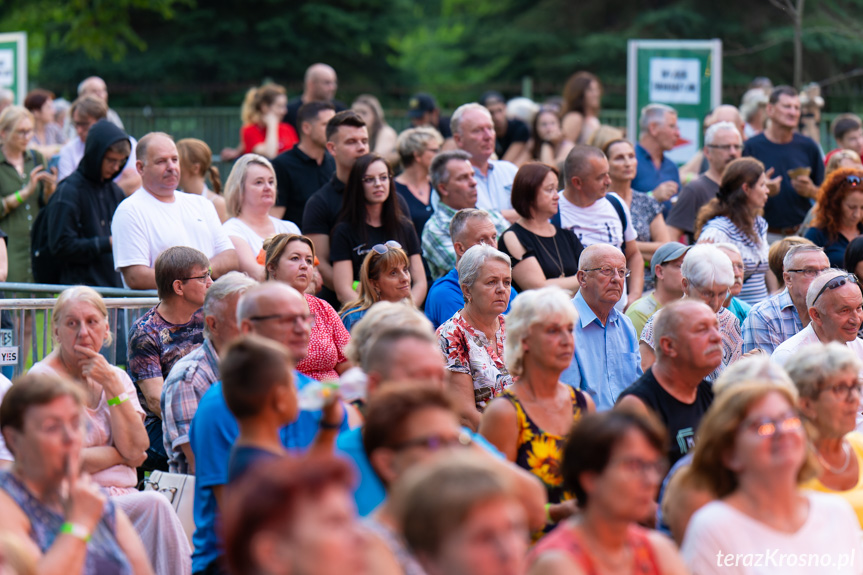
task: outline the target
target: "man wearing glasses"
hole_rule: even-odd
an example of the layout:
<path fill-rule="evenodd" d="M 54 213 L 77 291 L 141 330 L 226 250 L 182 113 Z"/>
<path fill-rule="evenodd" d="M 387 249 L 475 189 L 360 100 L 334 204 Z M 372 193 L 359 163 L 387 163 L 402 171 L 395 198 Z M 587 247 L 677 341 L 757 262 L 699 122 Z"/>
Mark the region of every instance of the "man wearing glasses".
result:
<path fill-rule="evenodd" d="M 578 280 L 581 288 L 572 301 L 579 315 L 575 327 L 576 349 L 570 367 L 561 375 L 561 381 L 591 395 L 599 411 L 611 409 L 620 393 L 643 374 L 638 344 L 638 336 L 630 319 L 617 310 L 615 306 L 624 294 L 625 282 L 630 273 L 626 266 L 627 261 L 623 253 L 616 247 L 606 244 L 595 244 L 586 248 L 582 253 L 579 260 Z"/>
<path fill-rule="evenodd" d="M 832 341 L 845 343 L 859 358 L 863 359 L 863 340 L 857 339 L 857 333 L 863 320 L 863 295 L 857 277 L 842 270 L 830 269 L 817 276 L 812 282 L 807 292 L 806 299 L 810 324 L 801 331 L 777 347 L 771 356 L 771 360 L 783 366 L 801 348 L 809 344 L 820 342 L 825 344 Z"/>
<path fill-rule="evenodd" d="M 828 259 L 822 248 L 812 245 L 798 245 L 791 248 L 786 254 L 783 261 L 783 276 L 786 287 L 783 291 L 754 306 L 743 323 L 743 353 L 749 353 L 757 348 L 771 355 L 778 346 L 798 333 L 810 323 L 806 298 L 807 292 L 814 279 L 820 274 L 830 268 Z"/>
<path fill-rule="evenodd" d="M 676 240 L 685 234 L 689 244 L 694 243 L 693 239 L 695 219 L 699 210 L 717 195 L 722 174 L 728 163 L 740 157 L 743 148 L 742 139 L 737 127 L 732 122 L 724 121 L 712 125 L 706 132 L 703 153 L 708 162 L 709 169 L 683 188 L 669 214 L 666 222 L 669 228 L 669 234 L 672 239 Z"/>

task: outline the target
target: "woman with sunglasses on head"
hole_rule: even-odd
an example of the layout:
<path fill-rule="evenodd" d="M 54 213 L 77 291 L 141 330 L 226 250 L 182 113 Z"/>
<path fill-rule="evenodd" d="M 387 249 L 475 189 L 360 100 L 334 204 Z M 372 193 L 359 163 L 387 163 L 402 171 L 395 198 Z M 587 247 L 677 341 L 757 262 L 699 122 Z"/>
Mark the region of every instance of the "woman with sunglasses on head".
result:
<path fill-rule="evenodd" d="M 769 245 L 766 238 L 768 222 L 761 216 L 769 194 L 764 165 L 754 158 L 746 157 L 734 160 L 728 164 L 723 173 L 717 197 L 701 208 L 696 219 L 695 236 L 698 242 L 731 243 L 737 246 L 741 253 L 745 266 L 743 287 L 739 298 L 753 306 L 768 297 L 768 286 L 772 292 L 775 287 L 775 278 L 766 275 L 769 265 L 768 255 Z"/>
<path fill-rule="evenodd" d="M 799 483 L 815 476 L 818 468 L 791 391 L 771 383 L 755 381 L 741 384 L 718 395 L 700 425 L 691 467 L 684 471 L 718 496 L 718 500 L 708 503 L 694 514 L 686 529 L 681 552 L 689 568 L 699 575 L 730 573 L 747 574 L 774 572 L 786 574 L 826 573 L 825 557 L 829 557 L 830 573 L 855 574 L 863 573 L 863 557 L 860 553 L 860 527 L 852 508 L 841 498 L 800 488 Z"/>
<path fill-rule="evenodd" d="M 409 257 L 399 243 L 391 240 L 383 244 L 374 245 L 366 256 L 360 268 L 359 293 L 356 299 L 345 304 L 339 313 L 345 328 L 350 332 L 354 326 L 374 304 L 380 301 L 399 302 L 407 301 L 413 306 L 411 295 L 411 278 Z"/>
<path fill-rule="evenodd" d="M 832 172 L 824 181 L 819 191 L 812 226 L 805 232 L 805 237 L 817 245 L 823 247 L 832 267 L 842 267 L 844 263 L 844 254 L 850 242 L 863 233 L 863 171 L 859 168 L 844 168 Z"/>
<path fill-rule="evenodd" d="M 408 214 L 403 213 L 398 201 L 393 179 L 388 166 L 382 157 L 376 154 L 367 154 L 357 159 L 348 179 L 343 198 L 343 205 L 336 225 L 330 234 L 331 258 L 333 265 L 333 280 L 335 291 L 341 303 L 356 301 L 358 294 L 354 286 L 360 278 L 360 269 L 367 254 L 372 250 L 372 246 L 386 246 L 387 242 L 394 240 L 409 258 L 409 270 L 412 282 L 411 295 L 415 305 L 421 305 L 425 298 L 427 286 L 419 239 Z"/>
<path fill-rule="evenodd" d="M 351 367 L 344 353 L 350 337 L 337 313 L 329 303 L 307 292 L 315 273 L 315 254 L 314 245 L 310 239 L 304 236 L 293 234 L 279 234 L 264 241 L 266 280 L 271 280 L 284 282 L 303 294 L 308 304 L 313 321 L 310 334 L 307 356 L 296 365 L 297 371 L 320 381 L 339 379 L 339 375 Z"/>
<path fill-rule="evenodd" d="M 798 389 L 800 410 L 811 427 L 814 451 L 821 466 L 820 475 L 804 483 L 803 487 L 817 491 L 837 494 L 845 499 L 855 510 L 859 521 L 863 526 L 863 483 L 859 480 L 863 467 L 863 436 L 855 430 L 861 396 L 861 386 L 859 375 L 863 363 L 851 349 L 836 342 L 831 342 L 825 345 L 820 343 L 805 347 L 787 362 L 785 368 Z"/>

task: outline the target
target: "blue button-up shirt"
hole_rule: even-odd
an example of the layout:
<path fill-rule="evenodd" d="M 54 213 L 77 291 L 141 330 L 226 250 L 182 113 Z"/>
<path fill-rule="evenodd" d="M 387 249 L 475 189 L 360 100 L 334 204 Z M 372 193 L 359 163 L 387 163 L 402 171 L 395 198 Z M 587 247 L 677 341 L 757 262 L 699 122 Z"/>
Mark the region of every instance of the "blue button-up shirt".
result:
<path fill-rule="evenodd" d="M 659 168 L 656 167 L 651 156 L 645 148 L 639 144 L 636 144 L 635 150 L 637 161 L 637 171 L 636 176 L 631 185 L 632 189 L 646 193 L 652 191 L 663 182 L 670 181 L 674 181 L 680 184 L 679 170 L 676 164 L 667 157 L 663 155 L 663 160 Z"/>
<path fill-rule="evenodd" d="M 572 301 L 580 318 L 575 327 L 575 354 L 569 368 L 562 373 L 561 381 L 589 394 L 594 401 L 598 411 L 611 409 L 620 393 L 639 378 L 642 374 L 640 353 L 638 347 L 638 337 L 631 321 L 616 309 L 612 309 L 604 326 L 579 292 Z"/>
<path fill-rule="evenodd" d="M 487 175 L 483 175 L 479 168 L 474 165 L 474 174 L 477 185 L 477 207 L 484 210 L 501 212 L 512 209 L 511 192 L 514 179 L 518 169 L 515 165 L 507 161 L 495 160 L 488 161 Z"/>
<path fill-rule="evenodd" d="M 780 293 L 753 306 L 742 326 L 743 342 L 743 353 L 747 353 L 756 349 L 761 349 L 770 354 L 783 342 L 800 332 L 804 327 L 787 288 Z"/>

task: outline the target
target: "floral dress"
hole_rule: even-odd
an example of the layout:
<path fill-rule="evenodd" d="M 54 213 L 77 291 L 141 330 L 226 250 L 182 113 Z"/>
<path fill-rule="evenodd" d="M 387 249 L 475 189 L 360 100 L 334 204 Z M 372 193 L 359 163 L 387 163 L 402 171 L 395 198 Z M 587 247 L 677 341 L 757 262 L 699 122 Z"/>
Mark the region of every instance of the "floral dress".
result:
<path fill-rule="evenodd" d="M 438 328 L 437 335 L 448 371 L 470 375 L 473 381 L 476 407 L 481 413 L 491 399 L 503 393 L 506 388 L 512 384 L 512 378 L 508 371 L 504 361 L 505 325 L 504 315 L 499 316 L 499 328 L 495 335 L 495 342 L 490 342 L 484 334 L 472 326 L 458 312 Z"/>

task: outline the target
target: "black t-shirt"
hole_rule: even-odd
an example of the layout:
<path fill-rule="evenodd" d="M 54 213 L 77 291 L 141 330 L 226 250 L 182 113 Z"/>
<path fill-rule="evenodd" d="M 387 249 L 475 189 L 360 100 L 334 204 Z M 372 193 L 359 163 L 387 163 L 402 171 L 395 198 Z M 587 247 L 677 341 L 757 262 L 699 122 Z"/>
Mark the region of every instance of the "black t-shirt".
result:
<path fill-rule="evenodd" d="M 531 257 L 535 257 L 547 279 L 561 277 L 561 273 L 566 277 L 574 276 L 578 270 L 578 260 L 584 248 L 577 236 L 570 230 L 563 230 L 555 225 L 556 233 L 554 237 L 545 237 L 534 234 L 515 222 L 505 233 L 512 231 L 525 250 L 525 254 L 520 261 L 513 258 L 513 267 L 517 266 L 520 262 Z M 498 250 L 512 257 L 508 251 L 502 234 L 498 241 Z M 514 287 L 519 291 L 525 290 L 513 280 Z M 561 271 L 561 262 L 564 267 Z"/>
<path fill-rule="evenodd" d="M 698 211 L 711 200 L 716 197 L 720 185 L 703 174 L 683 187 L 679 194 L 666 221 L 667 224 L 682 230 L 688 234 L 691 243 Z"/>
<path fill-rule="evenodd" d="M 530 134 L 528 126 L 520 120 L 516 119 L 509 119 L 507 123 L 507 129 L 505 134 L 497 136 L 495 144 L 495 151 L 499 159 L 502 159 L 504 155 L 512 143 L 519 142 L 526 142 L 530 139 Z"/>
<path fill-rule="evenodd" d="M 359 272 L 362 263 L 372 246 L 394 240 L 400 243 L 408 256 L 417 255 L 421 253 L 420 243 L 412 223 L 403 218 L 397 237 L 387 237 L 383 229 L 365 224 L 366 240 L 361 239 L 359 231 L 355 229 L 346 222 L 339 223 L 332 231 L 330 243 L 331 262 L 351 260 L 353 267 L 353 281 L 359 280 Z"/>
<path fill-rule="evenodd" d="M 423 203 L 415 196 L 411 192 L 406 185 L 396 181 L 395 186 L 397 192 L 405 201 L 409 209 L 409 215 L 414 225 L 418 237 L 421 238 L 424 225 L 434 212 L 431 202 L 427 205 Z"/>
<path fill-rule="evenodd" d="M 299 146 L 294 147 L 278 156 L 271 161 L 275 172 L 278 189 L 276 205 L 286 207 L 283 219 L 301 225 L 305 206 L 310 197 L 323 186 L 328 183 L 335 172 L 335 163 L 333 157 L 326 151 L 323 160 L 320 165 L 313 159 L 300 150 Z"/>
<path fill-rule="evenodd" d="M 671 466 L 693 448 L 696 432 L 702 418 L 712 403 L 714 396 L 711 384 L 704 380 L 698 385 L 696 398 L 693 404 L 686 404 L 676 399 L 661 386 L 652 373 L 652 368 L 648 368 L 641 377 L 620 394 L 618 401 L 629 394 L 637 397 L 659 417 L 667 429 L 669 437 L 669 461 Z"/>
<path fill-rule="evenodd" d="M 777 196 L 769 198 L 764 209 L 764 217 L 771 227 L 782 228 L 796 226 L 802 223 L 812 205 L 812 200 L 799 195 L 792 187 L 788 171 L 801 167 L 811 167 L 810 178 L 816 186 L 820 186 L 824 178 L 824 166 L 819 146 L 811 138 L 795 133 L 791 142 L 784 144 L 777 144 L 768 140 L 764 132 L 746 140 L 742 156 L 751 156 L 761 161 L 767 170 L 774 168 L 773 176 L 782 175 L 780 191 Z"/>
<path fill-rule="evenodd" d="M 301 130 L 296 121 L 297 119 L 297 114 L 299 109 L 303 104 L 301 97 L 296 97 L 296 98 L 289 100 L 286 114 L 283 121 L 293 126 L 296 130 L 299 135 Z M 335 100 L 331 102 L 335 107 L 336 114 L 337 113 L 347 109 L 343 102 Z"/>

